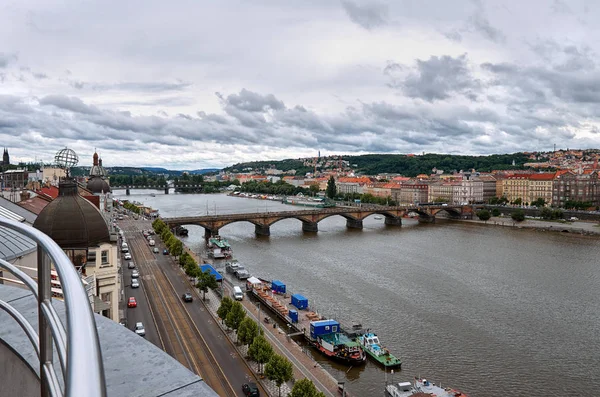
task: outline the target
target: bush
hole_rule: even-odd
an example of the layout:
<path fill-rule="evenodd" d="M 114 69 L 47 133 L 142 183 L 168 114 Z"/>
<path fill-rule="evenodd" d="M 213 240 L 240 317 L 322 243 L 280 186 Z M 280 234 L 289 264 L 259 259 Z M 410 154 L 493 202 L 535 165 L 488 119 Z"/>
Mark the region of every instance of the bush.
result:
<path fill-rule="evenodd" d="M 496 217 L 500 216 L 501 213 L 499 209 L 497 208 L 493 208 L 491 213 L 492 215 L 492 216 Z"/>
<path fill-rule="evenodd" d="M 490 212 L 487 210 L 483 209 L 476 212 L 476 215 L 480 220 L 485 221 L 489 220 L 491 216 Z"/>
<path fill-rule="evenodd" d="M 523 221 L 525 219 L 525 215 L 524 211 L 519 209 L 519 210 L 514 211 L 511 215 L 511 217 L 514 221 L 519 222 Z"/>

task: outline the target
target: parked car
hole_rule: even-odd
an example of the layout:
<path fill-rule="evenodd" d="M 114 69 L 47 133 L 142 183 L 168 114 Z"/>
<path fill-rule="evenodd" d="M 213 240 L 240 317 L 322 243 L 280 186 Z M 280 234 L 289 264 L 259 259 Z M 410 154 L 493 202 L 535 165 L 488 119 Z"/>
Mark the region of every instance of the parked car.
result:
<path fill-rule="evenodd" d="M 135 269 L 135 265 L 133 261 L 129 261 L 128 264 L 128 269 Z"/>
<path fill-rule="evenodd" d="M 137 278 L 133 278 L 131 282 L 131 288 L 138 288 L 140 287 L 139 280 Z"/>
<path fill-rule="evenodd" d="M 145 330 L 144 326 L 142 322 L 137 322 L 135 326 L 135 333 L 141 336 L 145 336 Z"/>
<path fill-rule="evenodd" d="M 193 301 L 193 297 L 191 293 L 187 292 L 182 295 L 182 300 L 183 298 L 184 302 L 191 302 Z"/>
<path fill-rule="evenodd" d="M 156 247 L 154 247 L 152 251 L 154 251 L 152 252 L 158 254 L 159 253 L 159 249 Z"/>
<path fill-rule="evenodd" d="M 166 249 L 163 250 L 163 255 L 168 255 L 169 253 L 170 252 Z"/>
<path fill-rule="evenodd" d="M 129 253 L 125 253 L 124 258 L 126 260 L 131 260 L 132 258 L 131 254 Z"/>
<path fill-rule="evenodd" d="M 137 302 L 135 297 L 129 297 L 128 303 L 128 307 L 130 308 L 134 308 L 137 307 Z"/>
<path fill-rule="evenodd" d="M 250 397 L 260 396 L 260 393 L 256 383 L 246 383 L 242 385 L 242 389 L 243 391 L 245 396 L 252 396 Z"/>
<path fill-rule="evenodd" d="M 139 271 L 136 269 L 135 268 L 132 272 L 132 278 L 138 278 L 139 276 Z"/>

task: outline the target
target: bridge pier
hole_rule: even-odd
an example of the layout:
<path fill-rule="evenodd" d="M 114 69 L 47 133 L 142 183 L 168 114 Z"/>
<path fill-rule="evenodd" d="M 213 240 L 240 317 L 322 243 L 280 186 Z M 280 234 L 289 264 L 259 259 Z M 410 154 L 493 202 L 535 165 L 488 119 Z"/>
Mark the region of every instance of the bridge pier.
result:
<path fill-rule="evenodd" d="M 130 195 L 130 190 L 128 186 L 126 189 L 126 195 Z"/>
<path fill-rule="evenodd" d="M 363 221 L 349 218 L 346 219 L 346 224 L 347 228 L 362 229 L 363 227 Z"/>
<path fill-rule="evenodd" d="M 255 234 L 257 235 L 266 236 L 270 236 L 270 227 L 268 226 L 255 224 Z"/>
<path fill-rule="evenodd" d="M 164 194 L 169 194 L 169 187 L 166 187 L 164 191 Z"/>
<path fill-rule="evenodd" d="M 385 219 L 385 225 L 394 226 L 402 226 L 402 220 L 400 217 L 396 217 L 386 216 Z"/>
<path fill-rule="evenodd" d="M 435 223 L 435 217 L 433 216 L 425 217 L 419 216 L 419 220 L 418 218 L 419 223 Z"/>
<path fill-rule="evenodd" d="M 307 222 L 303 221 L 302 224 L 302 228 L 303 232 L 318 232 L 318 223 L 316 222 Z"/>
<path fill-rule="evenodd" d="M 218 235 L 218 229 L 214 230 L 207 228 L 205 228 L 205 230 L 204 237 L 206 242 L 213 236 Z"/>

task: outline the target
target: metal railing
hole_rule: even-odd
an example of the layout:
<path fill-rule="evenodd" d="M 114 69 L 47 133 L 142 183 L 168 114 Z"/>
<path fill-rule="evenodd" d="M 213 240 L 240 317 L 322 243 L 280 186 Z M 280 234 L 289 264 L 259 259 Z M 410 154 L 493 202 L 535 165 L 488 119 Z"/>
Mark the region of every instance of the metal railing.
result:
<path fill-rule="evenodd" d="M 39 370 L 42 396 L 61 396 L 76 397 L 80 396 L 99 397 L 106 397 L 106 388 L 103 364 L 95 320 L 88 298 L 80 278 L 74 266 L 64 252 L 50 237 L 33 227 L 0 217 L 0 226 L 16 231 L 37 243 L 37 261 L 38 279 L 37 283 L 28 275 L 7 261 L 0 259 L 0 268 L 10 272 L 27 286 L 36 298 L 38 303 L 38 333 L 24 316 L 8 303 L 0 299 L 0 307 L 15 319 L 30 340 L 39 358 Z M 52 305 L 51 280 L 51 264 L 53 264 L 61 282 L 66 312 L 66 328 Z M 56 350 L 62 374 L 62 382 L 59 381 L 58 371 L 53 362 L 54 347 Z"/>

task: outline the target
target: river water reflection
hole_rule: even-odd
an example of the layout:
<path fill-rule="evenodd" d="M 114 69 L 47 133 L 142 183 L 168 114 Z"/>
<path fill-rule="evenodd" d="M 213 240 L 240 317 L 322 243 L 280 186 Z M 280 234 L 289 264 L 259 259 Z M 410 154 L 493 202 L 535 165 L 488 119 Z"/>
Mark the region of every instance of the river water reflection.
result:
<path fill-rule="evenodd" d="M 291 219 L 273 224 L 270 237 L 255 237 L 253 224 L 240 222 L 226 226 L 219 231 L 233 246 L 235 257 L 247 266 L 251 273 L 264 278 L 282 280 L 290 291 L 304 295 L 322 313 L 348 320 L 358 320 L 375 331 L 386 346 L 403 360 L 402 372 L 394 374 L 394 381 L 410 380 L 417 375 L 460 389 L 472 396 L 600 396 L 600 268 L 598 264 L 600 241 L 596 238 L 537 232 L 459 222 L 438 222 L 429 226 L 407 219 L 401 228 L 384 226 L 382 219 L 366 218 L 363 230 L 349 230 L 339 215 L 319 222 L 319 233 L 302 233 L 300 221 Z M 142 191 L 128 197 L 159 209 L 162 216 L 180 216 L 219 213 L 294 210 L 299 208 L 277 203 L 215 195 L 150 195 L 151 191 Z M 316 355 L 316 359 L 357 396 L 381 396 L 385 380 L 384 371 L 371 362 L 359 370 L 340 367 Z M 190 234 L 183 242 L 198 252 L 203 244 L 203 228 L 189 226 Z M 116 197 L 125 198 L 124 192 L 117 191 Z"/>

